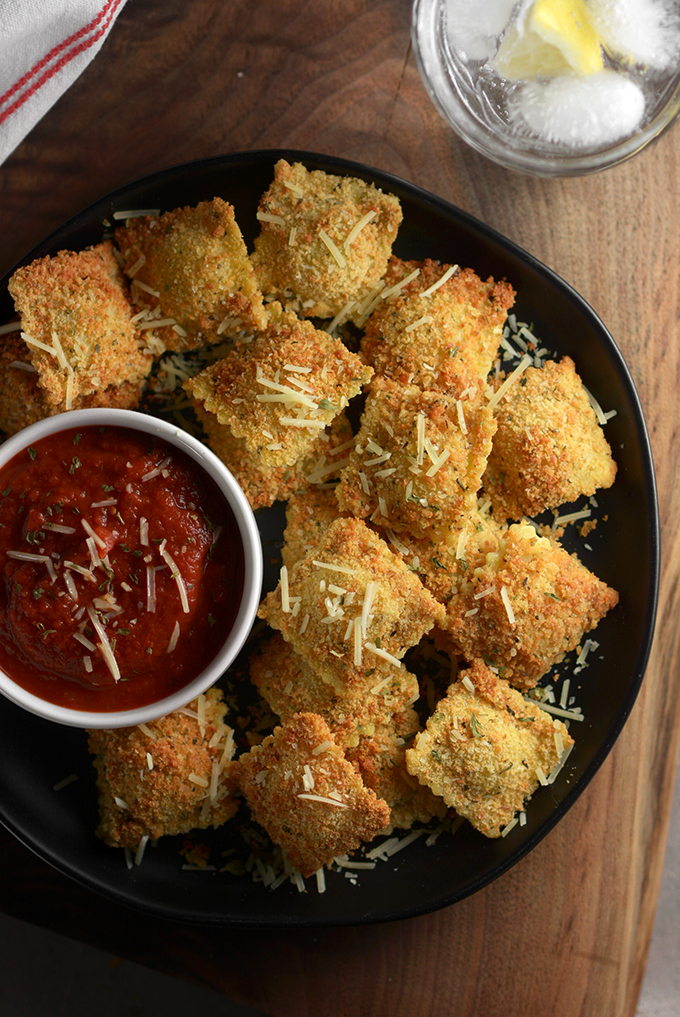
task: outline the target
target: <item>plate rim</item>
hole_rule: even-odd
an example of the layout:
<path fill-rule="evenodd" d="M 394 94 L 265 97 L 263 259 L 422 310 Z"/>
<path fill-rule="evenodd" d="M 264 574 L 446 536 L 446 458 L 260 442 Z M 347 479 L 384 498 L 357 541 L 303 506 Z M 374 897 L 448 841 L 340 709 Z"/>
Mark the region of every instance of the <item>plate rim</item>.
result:
<path fill-rule="evenodd" d="M 361 919 L 341 916 L 331 919 L 314 915 L 300 916 L 294 913 L 277 921 L 220 914 L 179 913 L 166 903 L 142 901 L 132 891 L 134 886 L 112 887 L 94 873 L 84 873 L 50 850 L 48 843 L 38 846 L 15 818 L 6 816 L 4 802 L 0 801 L 0 822 L 31 852 L 77 884 L 129 909 L 181 924 L 210 927 L 275 928 L 343 927 L 400 920 L 427 914 L 463 900 L 493 882 L 530 853 L 545 836 L 552 831 L 585 790 L 613 748 L 629 718 L 644 679 L 654 640 L 660 581 L 660 527 L 658 497 L 651 443 L 641 403 L 629 366 L 606 325 L 588 301 L 552 268 L 491 226 L 456 205 L 396 174 L 342 157 L 290 148 L 237 151 L 184 162 L 136 178 L 99 197 L 72 215 L 31 248 L 0 280 L 2 290 L 15 269 L 51 251 L 60 235 L 76 229 L 103 206 L 114 207 L 115 201 L 136 188 L 157 186 L 189 172 L 203 172 L 223 165 L 236 166 L 250 162 L 273 165 L 278 159 L 322 166 L 329 172 L 357 175 L 374 181 L 380 188 L 401 190 L 451 218 L 526 264 L 533 272 L 561 290 L 580 315 L 590 319 L 601 336 L 634 410 L 633 426 L 639 440 L 644 469 L 644 490 L 648 504 L 650 557 L 649 566 L 649 586 L 643 630 L 645 634 L 631 677 L 630 689 L 613 726 L 581 776 L 535 832 L 488 872 L 470 881 L 462 892 L 448 893 L 415 906 L 363 915 Z"/>

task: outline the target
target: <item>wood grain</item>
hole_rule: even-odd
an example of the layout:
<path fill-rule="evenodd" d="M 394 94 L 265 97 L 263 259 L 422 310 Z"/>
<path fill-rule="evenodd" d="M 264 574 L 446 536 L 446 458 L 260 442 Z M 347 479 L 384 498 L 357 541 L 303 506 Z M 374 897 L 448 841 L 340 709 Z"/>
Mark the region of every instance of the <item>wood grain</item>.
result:
<path fill-rule="evenodd" d="M 407 0 L 317 0 L 156 2 L 136 0 L 127 4 L 101 54 L 0 171 L 0 272 L 73 212 L 112 188 L 165 166 L 230 151 L 290 146 L 360 160 L 422 185 L 479 217 L 549 264 L 587 298 L 615 336 L 629 364 L 645 409 L 656 463 L 663 547 L 660 607 L 655 646 L 641 695 L 621 738 L 588 789 L 559 826 L 514 869 L 466 902 L 427 917 L 380 927 L 304 932 L 218 933 L 139 920 L 56 874 L 3 832 L 0 838 L 0 906 L 3 910 L 174 974 L 201 982 L 279 1017 L 356 1014 L 507 1017 L 548 1012 L 557 1017 L 633 1017 L 657 899 L 680 722 L 679 628 L 680 520 L 678 393 L 680 386 L 680 134 L 677 127 L 632 162 L 597 176 L 560 180 L 531 179 L 496 167 L 463 145 L 437 116 L 420 81 L 409 44 Z"/>

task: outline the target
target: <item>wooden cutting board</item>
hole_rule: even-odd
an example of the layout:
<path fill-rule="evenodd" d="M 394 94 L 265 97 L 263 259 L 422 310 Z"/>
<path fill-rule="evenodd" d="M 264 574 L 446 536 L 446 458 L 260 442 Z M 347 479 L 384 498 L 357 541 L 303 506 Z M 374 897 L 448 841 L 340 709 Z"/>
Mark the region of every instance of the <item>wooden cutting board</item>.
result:
<path fill-rule="evenodd" d="M 657 471 L 663 544 L 660 610 L 655 645 L 641 695 L 622 736 L 592 783 L 560 825 L 520 864 L 474 897 L 436 914 L 397 924 L 356 929 L 253 933 L 209 932 L 136 918 L 69 882 L 0 830 L 0 909 L 177 976 L 201 982 L 278 1017 L 345 1014 L 504 1017 L 549 1013 L 555 1017 L 625 1017 L 634 1013 L 657 900 L 680 723 L 679 639 L 680 515 L 678 408 L 680 376 L 680 128 L 675 128 L 634 161 L 599 175 L 565 180 L 532 179 L 500 169 L 468 149 L 439 119 L 420 81 L 409 43 L 410 4 L 402 0 L 269 0 L 129 1 L 93 64 L 0 170 L 0 272 L 75 211 L 118 185 L 179 162 L 240 150 L 291 147 L 345 157 L 390 171 L 434 192 L 493 226 L 555 269 L 590 302 L 616 338 L 638 386 L 649 427 Z"/>

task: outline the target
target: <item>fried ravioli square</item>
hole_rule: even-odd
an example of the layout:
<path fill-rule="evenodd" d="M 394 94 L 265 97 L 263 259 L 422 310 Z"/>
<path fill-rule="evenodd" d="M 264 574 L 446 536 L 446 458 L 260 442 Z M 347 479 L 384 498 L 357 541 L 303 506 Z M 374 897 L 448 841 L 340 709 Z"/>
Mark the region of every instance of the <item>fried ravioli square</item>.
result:
<path fill-rule="evenodd" d="M 402 216 L 399 199 L 360 179 L 334 175 L 318 170 L 309 171 L 299 162 L 291 165 L 282 159 L 276 163 L 274 180 L 260 202 L 258 216 L 261 227 L 252 258 L 262 291 L 307 317 L 334 318 L 344 311 L 343 320 L 351 318 L 357 305 L 369 294 L 384 274 Z"/>
<path fill-rule="evenodd" d="M 460 522 L 472 511 L 490 450 L 495 424 L 491 410 L 432 390 L 423 390 L 415 385 L 403 386 L 385 378 L 375 378 L 369 391 L 359 433 L 337 492 L 340 508 L 359 517 L 369 517 L 379 525 L 411 534 L 417 539 L 429 538 Z"/>
<path fill-rule="evenodd" d="M 312 713 L 298 713 L 233 764 L 232 773 L 256 821 L 266 830 L 273 842 L 281 847 L 288 859 L 306 878 L 336 856 L 355 849 L 378 834 L 389 824 L 390 807 L 366 787 L 333 739 L 330 729 L 322 718 Z"/>
<path fill-rule="evenodd" d="M 409 568 L 417 574 L 425 586 L 439 602 L 446 605 L 458 591 L 458 587 L 466 578 L 471 570 L 482 567 L 486 564 L 488 554 L 498 552 L 501 538 L 507 531 L 507 526 L 498 523 L 488 509 L 488 504 L 478 502 L 462 522 L 443 531 L 439 539 L 415 539 L 403 531 L 398 535 L 390 533 L 391 542 Z"/>
<path fill-rule="evenodd" d="M 404 667 L 395 667 L 386 662 L 367 668 L 355 684 L 340 688 L 325 679 L 316 667 L 302 657 L 276 632 L 250 660 L 250 679 L 273 711 L 285 722 L 296 712 L 310 712 L 321 716 L 329 726 L 337 743 L 343 748 L 358 745 L 361 738 L 379 726 L 390 722 L 394 714 L 404 711 L 419 695 L 418 679 Z"/>
<path fill-rule="evenodd" d="M 238 346 L 185 384 L 185 388 L 224 424 L 228 425 L 235 438 L 242 439 L 246 449 L 268 467 L 291 465 L 310 453 L 318 436 L 370 379 L 372 372 L 338 340 L 274 303 L 268 328 L 256 336 L 252 343 Z"/>
<path fill-rule="evenodd" d="M 138 310 L 160 311 L 160 319 L 150 315 L 140 323 L 143 328 L 153 324 L 153 332 L 168 350 L 182 350 L 239 336 L 265 327 L 266 321 L 262 298 L 232 206 L 219 197 L 192 207 L 179 208 L 157 216 L 141 216 L 132 218 L 116 230 L 116 239 L 123 257 L 126 271 L 132 281 L 132 296 Z"/>
<path fill-rule="evenodd" d="M 314 470 L 327 451 L 334 443 L 336 433 L 344 433 L 346 418 L 342 414 L 332 422 L 329 432 L 323 432 L 315 438 L 307 456 L 290 466 L 265 466 L 257 455 L 248 451 L 243 440 L 234 436 L 228 426 L 219 422 L 215 414 L 205 411 L 201 403 L 194 401 L 194 410 L 207 438 L 208 445 L 227 466 L 243 490 L 254 511 L 272 505 L 275 501 L 292 500 L 305 493 L 314 479 Z M 337 502 L 331 491 L 336 515 L 338 515 Z M 328 490 L 318 493 L 328 495 Z M 313 489 L 309 495 L 317 493 Z"/>
<path fill-rule="evenodd" d="M 450 688 L 427 722 L 425 731 L 416 737 L 414 746 L 406 751 L 406 764 L 409 772 L 488 838 L 497 838 L 523 807 L 540 784 L 547 784 L 553 771 L 574 743 L 563 722 L 551 717 L 499 678 L 477 658 Z"/>
<path fill-rule="evenodd" d="M 48 406 L 59 406 L 68 409 L 80 398 L 126 382 L 137 386 L 149 375 L 153 357 L 145 351 L 132 319 L 132 311 L 111 242 L 107 241 L 79 253 L 66 251 L 39 259 L 15 272 L 7 285 L 22 323 L 22 334 L 31 363 L 36 368 L 43 399 Z"/>
<path fill-rule="evenodd" d="M 484 486 L 496 509 L 513 519 L 534 515 L 576 500 L 581 495 L 592 496 L 597 489 L 611 487 L 616 475 L 616 466 L 608 444 L 574 364 L 568 356 L 559 362 L 547 361 L 541 369 L 529 367 L 518 383 L 510 387 L 493 411 L 498 424 L 484 480 Z"/>
<path fill-rule="evenodd" d="M 334 683 L 339 690 L 363 680 L 364 672 L 386 661 L 398 667 L 406 651 L 437 623 L 444 622 L 445 610 L 428 592 L 417 578 L 383 540 L 360 520 L 340 517 L 329 527 L 319 545 L 289 570 L 282 566 L 282 579 L 276 590 L 268 594 L 258 611 L 326 680 Z"/>
<path fill-rule="evenodd" d="M 445 629 L 466 658 L 480 657 L 490 662 L 512 685 L 525 690 L 533 687 L 548 670 L 578 646 L 584 634 L 593 629 L 618 600 L 618 594 L 590 572 L 575 555 L 569 553 L 554 539 L 539 536 L 532 524 L 512 524 L 500 539 L 498 550 L 487 555 L 485 564 L 464 577 L 448 602 Z"/>
<path fill-rule="evenodd" d="M 471 270 L 432 261 L 405 261 L 393 256 L 385 278 L 385 288 L 377 299 L 367 322 L 361 348 L 367 363 L 374 367 L 377 375 L 389 378 L 402 385 L 415 384 L 422 388 L 439 390 L 459 398 L 471 389 L 475 400 L 481 397 L 501 339 L 503 324 L 514 301 L 514 291 L 507 282 L 496 282 L 491 278 L 484 282 Z"/>
<path fill-rule="evenodd" d="M 235 814 L 238 807 L 230 774 L 230 761 L 234 747 L 232 730 L 225 723 L 226 708 L 220 691 L 213 688 L 186 708 L 146 724 L 112 730 L 92 730 L 88 732 L 89 746 L 97 773 L 100 819 L 97 833 L 109 846 L 136 848 L 144 836 L 154 840 L 162 836 L 186 833 L 194 829 L 220 826 Z"/>

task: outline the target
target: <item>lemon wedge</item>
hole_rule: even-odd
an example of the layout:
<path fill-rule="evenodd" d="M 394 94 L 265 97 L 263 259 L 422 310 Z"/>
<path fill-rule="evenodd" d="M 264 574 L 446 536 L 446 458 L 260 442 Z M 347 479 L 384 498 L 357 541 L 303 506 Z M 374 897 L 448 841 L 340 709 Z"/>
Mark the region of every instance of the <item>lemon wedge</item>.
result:
<path fill-rule="evenodd" d="M 566 74 L 589 75 L 603 69 L 603 54 L 598 35 L 594 28 L 583 0 L 535 0 L 523 19 L 510 26 L 503 39 L 493 64 L 498 73 L 509 80 L 527 80 L 543 77 L 550 78 Z"/>

